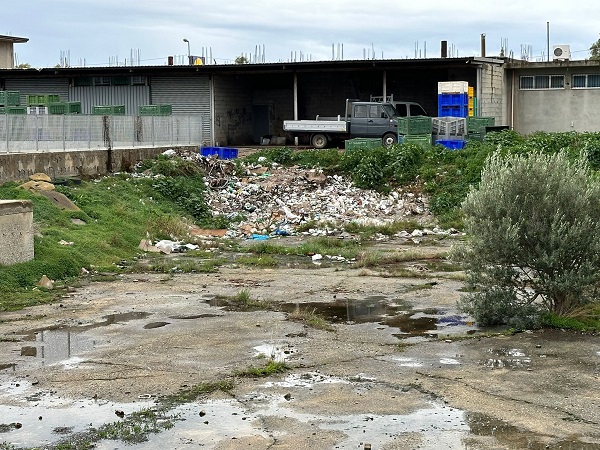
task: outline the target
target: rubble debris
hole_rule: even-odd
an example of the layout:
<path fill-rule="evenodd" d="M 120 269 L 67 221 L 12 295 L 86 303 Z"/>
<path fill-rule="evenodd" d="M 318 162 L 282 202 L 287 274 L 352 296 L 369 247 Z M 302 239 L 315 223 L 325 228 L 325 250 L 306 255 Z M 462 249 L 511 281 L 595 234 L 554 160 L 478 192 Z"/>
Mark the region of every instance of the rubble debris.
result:
<path fill-rule="evenodd" d="M 179 156 L 194 161 L 201 166 L 205 174 L 207 204 L 214 215 L 220 215 L 233 220 L 223 238 L 249 238 L 256 239 L 255 235 L 284 236 L 299 234 L 298 228 L 314 223 L 314 227 L 302 233 L 316 236 L 339 235 L 344 232 L 335 225 L 353 222 L 362 225 L 381 225 L 408 220 L 424 223 L 432 222 L 433 218 L 428 209 L 428 198 L 413 188 L 397 188 L 385 193 L 355 187 L 349 178 L 339 175 L 328 175 L 319 169 L 307 169 L 299 167 L 284 167 L 275 163 L 269 164 L 266 158 L 260 157 L 257 162 L 252 164 L 219 159 L 216 154 L 208 157 L 196 153 L 180 151 Z M 398 237 L 413 239 L 427 235 L 454 234 L 456 230 L 444 230 L 433 228 L 400 233 Z M 381 234 L 379 240 L 390 239 Z"/>
<path fill-rule="evenodd" d="M 40 181 L 49 183 L 52 181 L 50 176 L 44 173 L 35 173 L 29 176 L 30 181 L 31 180 L 34 181 Z"/>
<path fill-rule="evenodd" d="M 54 280 L 49 279 L 46 275 L 43 275 L 37 284 L 39 286 L 50 290 L 53 289 L 54 285 Z"/>

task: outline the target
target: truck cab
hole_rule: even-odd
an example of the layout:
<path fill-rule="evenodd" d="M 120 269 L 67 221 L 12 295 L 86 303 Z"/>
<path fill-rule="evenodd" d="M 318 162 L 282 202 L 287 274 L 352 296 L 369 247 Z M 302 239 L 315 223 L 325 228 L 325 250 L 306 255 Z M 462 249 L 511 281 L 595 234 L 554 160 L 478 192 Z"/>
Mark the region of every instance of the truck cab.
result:
<path fill-rule="evenodd" d="M 395 109 L 391 104 L 385 103 L 363 102 L 352 102 L 351 105 L 352 110 L 349 116 L 350 136 L 355 137 L 381 137 L 383 145 L 391 145 L 397 141 L 397 113 Z"/>

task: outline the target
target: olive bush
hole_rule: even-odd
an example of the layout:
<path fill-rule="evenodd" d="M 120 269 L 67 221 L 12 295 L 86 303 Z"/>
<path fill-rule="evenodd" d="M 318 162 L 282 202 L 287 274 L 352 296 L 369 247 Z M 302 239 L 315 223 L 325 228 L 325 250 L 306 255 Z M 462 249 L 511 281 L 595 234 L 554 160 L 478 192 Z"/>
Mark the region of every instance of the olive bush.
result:
<path fill-rule="evenodd" d="M 483 325 L 508 324 L 522 328 L 534 326 L 544 311 L 563 316 L 584 305 L 598 300 L 597 286 L 600 280 L 600 182 L 590 171 L 586 158 L 572 159 L 564 150 L 554 154 L 540 152 L 502 157 L 497 153 L 488 158 L 482 172 L 480 186 L 471 189 L 462 205 L 465 220 L 466 242 L 454 251 L 453 256 L 464 264 L 468 275 L 469 292 L 459 300 L 459 307 L 471 315 Z"/>

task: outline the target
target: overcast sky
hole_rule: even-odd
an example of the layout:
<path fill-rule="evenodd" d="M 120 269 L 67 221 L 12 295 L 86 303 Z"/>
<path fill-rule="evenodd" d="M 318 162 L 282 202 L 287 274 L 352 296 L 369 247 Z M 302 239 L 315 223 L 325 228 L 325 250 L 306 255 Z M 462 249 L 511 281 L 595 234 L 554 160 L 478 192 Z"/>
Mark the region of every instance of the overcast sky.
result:
<path fill-rule="evenodd" d="M 188 52 L 187 38 L 192 55 L 202 55 L 202 51 L 219 64 L 229 63 L 242 53 L 254 59 L 263 48 L 265 62 L 296 60 L 328 60 L 341 55 L 342 44 L 344 59 L 439 57 L 441 40 L 448 41 L 449 56 L 480 56 L 480 34 L 486 34 L 487 56 L 498 55 L 503 46 L 518 59 L 525 51 L 533 60 L 546 59 L 547 22 L 550 29 L 550 46 L 570 44 L 573 59 L 588 58 L 590 45 L 600 37 L 600 2 L 596 0 L 580 0 L 574 3 L 554 0 L 427 0 L 415 1 L 387 0 L 225 0 L 5 0 L 11 7 L 3 8 L 0 34 L 29 38 L 29 42 L 15 45 L 17 63 L 28 63 L 35 67 L 53 67 L 61 61 L 61 55 L 69 60 L 71 66 L 102 66 L 130 63 L 131 56 L 142 65 L 165 65 L 170 55 L 182 64 Z"/>

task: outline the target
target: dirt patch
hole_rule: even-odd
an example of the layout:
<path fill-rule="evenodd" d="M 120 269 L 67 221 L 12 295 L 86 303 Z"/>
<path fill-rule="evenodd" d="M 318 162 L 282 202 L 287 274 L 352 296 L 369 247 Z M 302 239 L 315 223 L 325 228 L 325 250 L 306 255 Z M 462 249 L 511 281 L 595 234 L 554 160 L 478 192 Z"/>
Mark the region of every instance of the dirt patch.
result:
<path fill-rule="evenodd" d="M 112 282 L 89 283 L 58 303 L 0 315 L 0 420 L 7 431 L 0 433 L 0 441 L 26 447 L 46 445 L 102 423 L 126 420 L 136 409 L 159 404 L 162 397 L 205 383 L 232 382 L 232 390 L 203 395 L 170 411 L 178 416 L 172 429 L 148 436 L 149 441 L 130 448 L 186 448 L 190 444 L 222 449 L 253 448 L 329 449 L 334 448 L 420 449 L 600 448 L 600 401 L 597 394 L 600 371 L 600 337 L 558 331 L 522 333 L 511 336 L 480 329 L 454 308 L 463 285 L 456 273 L 429 270 L 417 277 L 401 278 L 373 269 L 360 269 L 347 264 L 317 267 L 309 259 L 306 266 L 253 269 L 235 265 L 220 267 L 218 273 L 125 275 Z M 210 301 L 238 296 L 243 289 L 251 298 L 274 307 L 252 311 L 230 310 Z M 271 358 L 283 361 L 290 370 L 262 379 L 235 376 L 251 367 L 261 367 Z M 302 321 L 286 320 L 293 309 L 306 309 L 327 317 L 334 331 L 312 328 Z M 404 248 L 401 240 L 378 244 L 382 250 Z M 420 244 L 419 251 L 439 253 L 440 247 Z M 97 448 L 115 448 L 115 441 L 99 441 Z"/>

